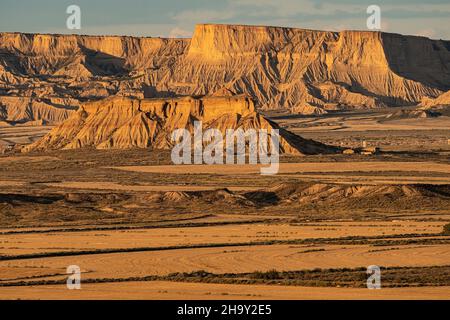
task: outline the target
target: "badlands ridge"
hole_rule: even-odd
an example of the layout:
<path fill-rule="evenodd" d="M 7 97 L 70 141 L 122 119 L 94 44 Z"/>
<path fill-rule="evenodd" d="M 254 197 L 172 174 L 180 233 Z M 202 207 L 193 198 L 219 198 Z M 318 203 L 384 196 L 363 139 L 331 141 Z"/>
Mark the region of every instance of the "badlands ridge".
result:
<path fill-rule="evenodd" d="M 119 149 L 138 148 L 171 149 L 175 143 L 172 139 L 172 133 L 177 129 L 186 129 L 190 132 L 194 133 L 194 121 L 201 121 L 204 131 L 210 128 L 220 130 L 224 137 L 227 129 L 266 129 L 270 137 L 272 129 L 280 129 L 280 153 L 297 154 L 305 154 L 328 153 L 336 152 L 337 149 L 311 140 L 307 140 L 280 128 L 274 123 L 260 115 L 255 109 L 253 101 L 246 96 L 220 97 L 209 96 L 201 99 L 192 97 L 165 99 L 145 99 L 141 100 L 122 97 L 114 97 L 99 101 L 84 104 L 68 119 L 51 131 L 41 139 L 26 147 L 23 151 L 58 149 L 74 149 L 86 147 L 94 147 L 98 149 Z"/>
<path fill-rule="evenodd" d="M 197 25 L 192 39 L 143 38 L 123 36 L 95 36 L 0 33 L 0 121 L 7 124 L 34 122 L 57 124 L 66 119 L 82 104 L 116 95 L 134 98 L 175 98 L 181 96 L 208 96 L 223 88 L 239 95 L 245 94 L 252 98 L 259 109 L 280 109 L 303 114 L 321 114 L 338 110 L 429 104 L 450 89 L 450 41 L 379 32 L 353 31 L 332 32 L 276 27 L 229 25 Z"/>

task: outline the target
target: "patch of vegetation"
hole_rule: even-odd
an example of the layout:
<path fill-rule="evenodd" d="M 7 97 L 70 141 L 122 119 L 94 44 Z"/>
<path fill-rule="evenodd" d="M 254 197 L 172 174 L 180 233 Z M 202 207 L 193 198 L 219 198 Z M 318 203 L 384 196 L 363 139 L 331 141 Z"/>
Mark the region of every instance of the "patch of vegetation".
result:
<path fill-rule="evenodd" d="M 299 253 L 306 253 L 321 252 L 326 251 L 325 249 L 321 248 L 319 249 L 310 249 L 298 252 Z"/>
<path fill-rule="evenodd" d="M 218 274 L 212 273 L 202 270 L 192 272 L 172 273 L 165 276 L 161 276 L 151 275 L 139 277 L 119 278 L 84 279 L 82 283 L 102 283 L 146 281 L 163 281 L 209 283 L 236 284 L 253 284 L 276 285 L 299 286 L 322 287 L 344 287 L 363 288 L 367 286 L 367 280 L 368 276 L 366 267 L 359 267 L 357 268 L 340 268 L 322 269 L 318 268 L 310 270 L 288 271 L 279 271 L 274 269 L 267 271 L 257 271 L 249 273 L 232 273 Z M 385 288 L 388 287 L 411 287 L 434 286 L 450 286 L 450 266 L 430 266 L 428 267 L 381 267 L 381 286 Z M 0 287 L 11 286 L 31 286 L 58 284 L 65 284 L 66 278 L 52 280 L 22 281 L 0 282 Z"/>
<path fill-rule="evenodd" d="M 164 280 L 177 281 L 240 284 L 294 285 L 299 286 L 340 287 L 366 287 L 368 275 L 366 266 L 356 268 L 342 268 L 322 269 L 318 268 L 310 270 L 290 271 L 278 271 L 274 269 L 265 272 L 257 271 L 250 273 L 228 274 L 215 274 L 204 271 L 198 271 L 190 273 L 172 273 L 165 277 Z M 382 287 L 408 287 L 431 286 L 446 286 L 450 285 L 450 266 L 433 266 L 431 267 L 381 267 L 381 277 Z"/>
<path fill-rule="evenodd" d="M 418 244 L 446 244 L 450 243 L 450 238 L 446 239 L 436 239 L 428 237 L 442 235 L 440 234 L 401 234 L 388 236 L 388 240 L 385 236 L 374 236 L 370 237 L 364 236 L 354 236 L 335 238 L 313 238 L 282 240 L 273 240 L 227 243 L 210 243 L 186 245 L 180 245 L 156 247 L 113 248 L 89 250 L 44 252 L 27 254 L 13 255 L 0 255 L 0 261 L 5 261 L 29 259 L 65 256 L 92 255 L 99 254 L 134 252 L 161 251 L 166 250 L 191 249 L 227 247 L 278 245 L 322 244 L 360 245 L 367 244 L 375 246 L 388 246 Z"/>
<path fill-rule="evenodd" d="M 450 235 L 450 223 L 447 224 L 443 226 L 443 230 L 442 234 L 445 235 Z"/>

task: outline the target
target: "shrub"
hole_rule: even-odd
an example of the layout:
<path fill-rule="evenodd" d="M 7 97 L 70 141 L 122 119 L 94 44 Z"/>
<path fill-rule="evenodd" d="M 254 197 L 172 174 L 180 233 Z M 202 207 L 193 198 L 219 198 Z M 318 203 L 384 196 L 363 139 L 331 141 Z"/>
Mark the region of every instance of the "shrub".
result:
<path fill-rule="evenodd" d="M 257 271 L 250 275 L 251 278 L 256 279 L 273 280 L 282 278 L 280 273 L 274 269 L 266 272 L 263 272 Z"/>
<path fill-rule="evenodd" d="M 450 235 L 450 223 L 449 223 L 445 225 L 444 225 L 442 234 L 446 235 Z"/>

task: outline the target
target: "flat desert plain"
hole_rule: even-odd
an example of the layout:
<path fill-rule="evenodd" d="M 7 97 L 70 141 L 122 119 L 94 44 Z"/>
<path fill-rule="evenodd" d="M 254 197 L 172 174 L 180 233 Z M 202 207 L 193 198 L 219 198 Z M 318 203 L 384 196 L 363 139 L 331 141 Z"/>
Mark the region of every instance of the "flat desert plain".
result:
<path fill-rule="evenodd" d="M 446 117 L 427 119 L 427 127 L 410 120 L 381 121 L 382 113 L 358 113 L 343 116 L 307 117 L 271 116 L 282 126 L 303 136 L 335 145 L 361 145 L 363 141 L 381 148 L 381 153 L 372 155 L 345 154 L 299 156 L 282 156 L 279 174 L 271 176 L 259 175 L 259 166 L 195 165 L 172 165 L 169 151 L 143 150 L 60 150 L 0 156 L 0 299 L 450 299 L 450 238 L 444 227 L 450 223 L 450 175 L 449 148 L 446 137 L 450 137 L 450 122 Z M 81 290 L 67 290 L 67 266 L 78 265 L 81 271 Z M 378 265 L 381 271 L 381 290 L 368 290 L 367 285 L 367 266 Z M 43 127 L 17 129 L 21 141 L 29 141 L 42 133 Z M 15 127 L 0 131 L 0 139 L 10 140 Z M 438 129 L 430 129 L 434 120 Z"/>

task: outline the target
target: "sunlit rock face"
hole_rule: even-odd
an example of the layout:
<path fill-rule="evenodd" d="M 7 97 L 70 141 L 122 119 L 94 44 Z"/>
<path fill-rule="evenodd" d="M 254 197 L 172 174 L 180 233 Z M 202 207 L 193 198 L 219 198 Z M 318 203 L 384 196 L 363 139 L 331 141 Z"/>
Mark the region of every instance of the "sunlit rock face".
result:
<path fill-rule="evenodd" d="M 168 99 L 147 99 L 141 100 L 130 98 L 116 97 L 90 103 L 83 104 L 71 117 L 55 128 L 42 138 L 34 143 L 26 147 L 23 151 L 62 149 L 74 149 L 87 147 L 91 148 L 104 149 L 150 148 L 159 149 L 171 149 L 176 142 L 172 140 L 172 133 L 177 129 L 187 129 L 190 133 L 194 132 L 195 122 L 202 122 L 203 130 L 212 129 L 218 129 L 225 138 L 227 129 L 241 129 L 245 132 L 250 129 L 265 129 L 271 135 L 273 129 L 278 129 L 280 137 L 280 153 L 295 154 L 299 155 L 325 153 L 335 153 L 339 149 L 310 140 L 306 140 L 281 128 L 255 111 L 254 102 L 247 96 L 220 97 L 215 96 L 201 98 L 188 97 Z"/>
<path fill-rule="evenodd" d="M 56 115 L 46 112 L 34 113 L 23 121 L 43 120 L 53 122 L 65 118 L 82 103 L 115 95 L 136 98 L 165 98 L 186 95 L 212 95 L 219 90 L 225 89 L 237 94 L 246 94 L 254 100 L 258 109 L 284 109 L 296 113 L 320 115 L 330 111 L 417 104 L 424 99 L 433 99 L 450 89 L 450 41 L 434 40 L 422 37 L 375 32 L 354 31 L 332 32 L 277 27 L 226 25 L 197 25 L 192 39 L 170 39 L 111 36 L 45 35 L 38 34 L 0 33 L 0 96 L 26 97 L 31 105 L 44 103 L 55 110 Z M 0 99 L 0 103 L 7 108 L 17 108 L 17 103 Z M 61 108 L 66 108 L 69 112 L 61 114 Z M 5 120 L 15 121 L 13 116 Z"/>

